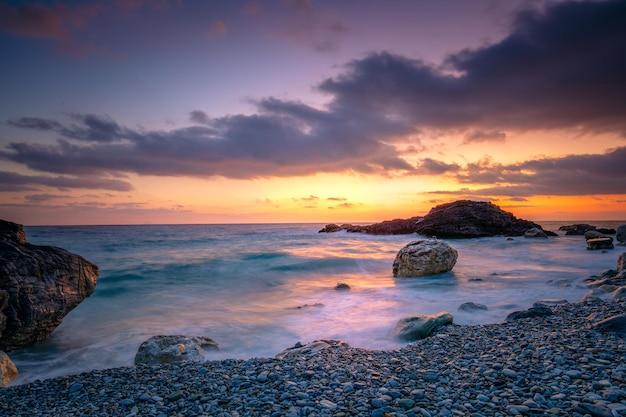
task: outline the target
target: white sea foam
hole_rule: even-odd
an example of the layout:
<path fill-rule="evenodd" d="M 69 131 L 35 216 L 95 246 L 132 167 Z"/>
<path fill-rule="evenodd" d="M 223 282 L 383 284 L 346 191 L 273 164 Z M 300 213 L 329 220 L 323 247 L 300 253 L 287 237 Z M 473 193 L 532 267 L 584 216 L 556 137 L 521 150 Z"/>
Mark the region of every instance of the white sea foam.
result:
<path fill-rule="evenodd" d="M 378 236 L 345 233 L 317 234 L 322 225 L 246 225 L 26 227 L 30 243 L 59 246 L 82 255 L 100 267 L 100 277 L 95 293 L 72 311 L 47 341 L 10 354 L 21 373 L 15 384 L 66 374 L 73 374 L 93 369 L 131 365 L 138 345 L 154 334 L 206 335 L 221 345 L 220 352 L 207 354 L 209 359 L 265 357 L 274 355 L 300 341 L 304 343 L 320 338 L 344 340 L 354 346 L 375 349 L 392 349 L 401 345 L 388 334 L 396 321 L 405 316 L 450 311 L 458 325 L 501 322 L 510 312 L 527 308 L 540 299 L 564 299 L 575 301 L 588 292 L 582 280 L 590 275 L 615 267 L 620 248 L 604 252 L 586 250 L 583 236 L 568 236 L 546 239 L 505 238 L 501 237 L 448 241 L 460 254 L 453 272 L 425 278 L 392 278 L 391 266 L 398 249 L 417 237 L 412 235 Z M 489 310 L 469 313 L 456 310 L 464 301 L 485 304 Z M 335 291 L 338 282 L 350 284 L 351 291 Z M 559 224 L 543 223 L 545 229 L 556 230 Z"/>

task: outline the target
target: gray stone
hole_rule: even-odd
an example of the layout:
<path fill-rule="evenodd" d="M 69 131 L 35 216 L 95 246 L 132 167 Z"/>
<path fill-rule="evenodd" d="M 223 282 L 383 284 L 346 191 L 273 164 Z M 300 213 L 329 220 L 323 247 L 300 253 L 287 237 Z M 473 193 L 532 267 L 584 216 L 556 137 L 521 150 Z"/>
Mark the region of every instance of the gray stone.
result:
<path fill-rule="evenodd" d="M 458 252 L 444 241 L 433 239 L 422 240 L 414 241 L 408 244 L 398 252 L 393 264 L 393 275 L 396 277 L 417 277 L 431 275 L 449 271 L 453 268 L 456 263 L 458 256 Z"/>
<path fill-rule="evenodd" d="M 548 237 L 546 233 L 546 232 L 539 228 L 535 227 L 530 229 L 529 229 L 524 232 L 524 237 L 527 238 L 546 238 Z"/>
<path fill-rule="evenodd" d="M 144 364 L 149 365 L 176 362 L 203 362 L 205 349 L 218 349 L 218 344 L 210 338 L 202 337 L 189 337 L 181 335 L 156 335 L 141 344 L 139 347 L 134 360 L 135 365 Z"/>
<path fill-rule="evenodd" d="M 280 359 L 284 359 L 295 356 L 309 356 L 314 355 L 318 352 L 322 350 L 334 347 L 347 347 L 351 346 L 347 343 L 342 341 L 328 340 L 319 340 L 303 345 L 298 342 L 294 347 L 287 349 L 276 355 L 276 358 Z"/>
<path fill-rule="evenodd" d="M 599 238 L 604 238 L 605 236 L 604 234 L 596 230 L 589 230 L 585 232 L 584 235 L 585 240 L 587 240 Z"/>
<path fill-rule="evenodd" d="M 418 315 L 411 317 L 404 318 L 398 321 L 392 332 L 393 336 L 398 339 L 406 341 L 413 341 L 425 338 L 431 334 L 433 330 L 441 326 L 448 325 L 453 323 L 453 316 L 447 312 L 441 312 L 434 315 Z"/>

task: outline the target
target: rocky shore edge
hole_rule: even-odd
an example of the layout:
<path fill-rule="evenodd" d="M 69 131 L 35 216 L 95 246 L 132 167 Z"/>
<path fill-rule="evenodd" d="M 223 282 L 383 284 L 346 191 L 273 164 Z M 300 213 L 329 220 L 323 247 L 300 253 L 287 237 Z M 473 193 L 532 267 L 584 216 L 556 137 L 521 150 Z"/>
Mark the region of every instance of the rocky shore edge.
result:
<path fill-rule="evenodd" d="M 4 416 L 66 416 L 70 415 L 113 416 L 331 416 L 499 416 L 593 416 L 610 417 L 626 415 L 626 348 L 625 325 L 626 299 L 607 301 L 591 296 L 576 302 L 549 306 L 553 314 L 486 325 L 464 326 L 454 324 L 437 328 L 430 337 L 393 351 L 375 351 L 352 347 L 341 341 L 320 341 L 287 350 L 273 358 L 257 358 L 246 360 L 227 360 L 113 368 L 51 379 L 0 389 L 0 414 Z"/>

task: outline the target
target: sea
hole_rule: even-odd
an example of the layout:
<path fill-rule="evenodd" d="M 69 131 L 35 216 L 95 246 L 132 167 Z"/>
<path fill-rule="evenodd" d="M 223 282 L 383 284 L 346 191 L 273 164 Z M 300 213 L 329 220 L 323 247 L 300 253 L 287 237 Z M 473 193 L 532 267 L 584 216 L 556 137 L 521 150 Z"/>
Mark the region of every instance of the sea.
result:
<path fill-rule="evenodd" d="M 272 357 L 294 345 L 322 339 L 342 340 L 355 347 L 377 350 L 395 350 L 407 344 L 393 339 L 390 333 L 399 319 L 417 314 L 452 313 L 455 324 L 468 325 L 502 322 L 510 312 L 529 308 L 538 300 L 578 300 L 589 292 L 583 279 L 608 269 L 614 269 L 624 248 L 602 251 L 588 251 L 583 236 L 560 236 L 543 239 L 494 237 L 446 241 L 460 253 L 452 272 L 419 278 L 393 278 L 392 265 L 397 252 L 420 235 L 378 236 L 348 232 L 317 233 L 325 224 L 230 224 L 223 225 L 32 226 L 24 227 L 31 244 L 57 246 L 78 254 L 99 266 L 99 277 L 95 292 L 69 313 L 47 340 L 10 354 L 20 373 L 12 385 L 99 369 L 133 365 L 134 357 L 140 344 L 154 335 L 206 336 L 216 341 L 221 349 L 205 353 L 208 360 Z M 558 231 L 559 226 L 576 223 L 615 228 L 626 221 L 605 222 L 540 222 L 546 230 Z M 458 307 L 465 302 L 481 303 L 489 309 L 470 312 L 459 311 Z M 349 291 L 335 290 L 338 283 L 349 284 Z"/>

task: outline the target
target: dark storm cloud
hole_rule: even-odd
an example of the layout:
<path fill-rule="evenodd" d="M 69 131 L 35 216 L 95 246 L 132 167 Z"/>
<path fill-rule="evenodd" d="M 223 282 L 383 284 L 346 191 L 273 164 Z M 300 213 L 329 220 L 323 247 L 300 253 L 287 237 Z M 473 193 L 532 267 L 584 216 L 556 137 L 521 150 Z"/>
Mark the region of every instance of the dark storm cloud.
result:
<path fill-rule="evenodd" d="M 35 176 L 23 175 L 12 172 L 0 171 L 0 189 L 3 191 L 32 191 L 37 189 L 36 186 L 43 186 L 56 188 L 61 190 L 78 188 L 83 189 L 104 189 L 114 191 L 129 191 L 133 189 L 130 183 L 116 179 L 99 178 L 95 177 L 81 178 L 75 178 L 58 176 L 54 177 L 44 176 Z"/>
<path fill-rule="evenodd" d="M 447 129 L 454 127 L 487 131 L 572 128 L 577 127 L 589 131 L 611 131 L 626 134 L 626 1 L 607 1 L 603 2 L 571 2 L 554 4 L 542 12 L 527 11 L 520 14 L 510 35 L 498 43 L 478 49 L 465 50 L 449 56 L 443 68 L 435 68 L 420 61 L 383 52 L 349 63 L 348 72 L 320 83 L 319 89 L 335 96 L 332 109 L 357 108 L 364 113 L 382 112 L 418 125 Z"/>
<path fill-rule="evenodd" d="M 472 164 L 457 175 L 458 182 L 472 184 L 482 184 L 486 186 L 475 191 L 481 195 L 502 195 L 520 197 L 525 197 L 537 195 L 581 195 L 604 194 L 621 194 L 626 193 L 626 147 L 614 149 L 602 154 L 571 155 L 561 158 L 545 158 L 527 161 L 518 164 L 504 165 L 496 164 L 487 160 Z M 469 194 L 468 190 L 463 190 L 463 194 Z"/>
<path fill-rule="evenodd" d="M 427 175 L 439 175 L 444 174 L 450 172 L 455 172 L 459 171 L 460 167 L 458 164 L 450 164 L 440 161 L 435 160 L 430 158 L 426 158 L 422 160 L 417 169 L 420 174 Z"/>
<path fill-rule="evenodd" d="M 468 144 L 482 142 L 506 142 L 506 135 L 504 132 L 492 131 L 472 131 L 465 135 L 463 143 Z"/>
<path fill-rule="evenodd" d="M 308 175 L 320 172 L 352 172 L 383 175 L 393 174 L 454 175 L 463 183 L 491 184 L 494 190 L 504 184 L 508 193 L 578 194 L 590 192 L 623 192 L 624 186 L 600 170 L 591 171 L 590 163 L 615 162 L 610 154 L 587 156 L 587 160 L 568 158 L 532 161 L 504 167 L 487 160 L 469 164 L 465 167 L 425 158 L 415 167 L 402 157 L 406 138 L 424 128 L 466 133 L 465 142 L 504 140 L 504 130 L 515 130 L 576 128 L 580 130 L 626 133 L 626 12 L 626 2 L 608 1 L 604 2 L 575 2 L 555 4 L 540 12 L 525 12 L 519 15 L 511 34 L 498 43 L 477 49 L 461 51 L 448 57 L 445 68 L 434 67 L 418 60 L 382 52 L 351 62 L 341 75 L 322 81 L 318 88 L 332 96 L 327 108 L 320 110 L 300 102 L 268 98 L 255 102 L 257 114 L 234 115 L 212 118 L 199 109 L 190 113 L 193 126 L 165 131 L 148 131 L 124 127 L 108 116 L 88 114 L 70 114 L 67 122 L 29 117 L 9 120 L 11 126 L 51 132 L 61 138 L 54 144 L 12 143 L 0 150 L 0 158 L 22 164 L 34 170 L 64 175 L 109 177 L 129 173 L 143 175 L 248 178 Z M 583 169 L 565 168 L 580 162 Z M 307 2 L 299 2 L 305 13 Z"/>
<path fill-rule="evenodd" d="M 73 122 L 68 125 L 47 119 L 25 118 L 8 121 L 12 126 L 48 131 L 63 136 L 56 144 L 11 143 L 0 153 L 1 157 L 41 171 L 73 175 L 98 175 L 132 172 L 144 175 L 192 176 L 207 177 L 216 175 L 235 178 L 300 175 L 306 175 L 318 172 L 341 172 L 382 173 L 388 170 L 411 171 L 413 167 L 397 155 L 394 147 L 382 142 L 378 136 L 386 138 L 402 133 L 395 124 L 373 118 L 357 125 L 351 120 L 298 103 L 269 99 L 259 102 L 259 115 L 236 115 L 211 119 L 202 111 L 193 111 L 190 119 L 204 124 L 167 131 L 142 131 L 125 128 L 106 116 L 71 114 Z"/>
<path fill-rule="evenodd" d="M 51 131 L 70 139 L 74 139 L 82 141 L 111 142 L 118 141 L 130 137 L 135 136 L 135 133 L 120 126 L 108 116 L 102 116 L 90 114 L 71 114 L 70 117 L 77 122 L 67 126 L 55 120 L 31 117 L 25 117 L 7 120 L 7 124 L 16 127 L 33 129 L 43 131 Z"/>

